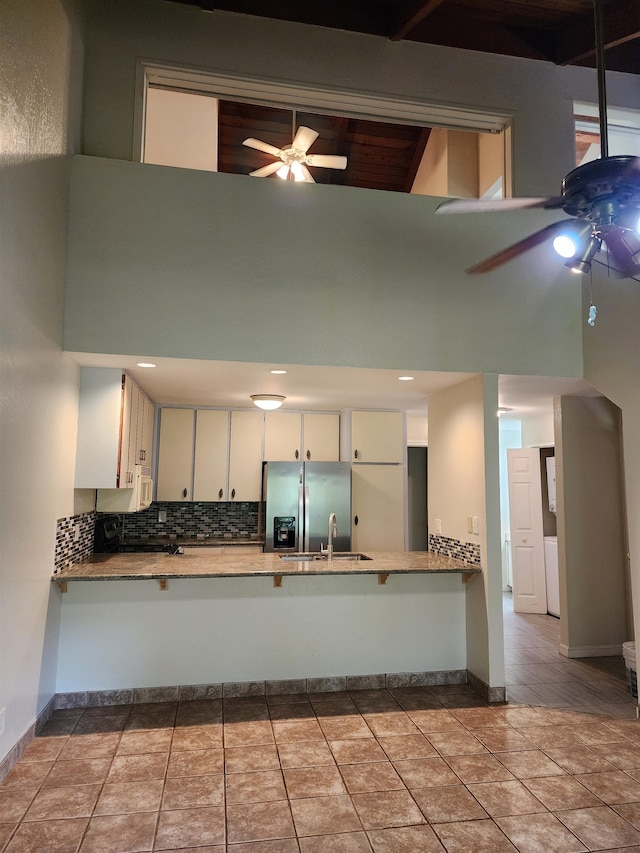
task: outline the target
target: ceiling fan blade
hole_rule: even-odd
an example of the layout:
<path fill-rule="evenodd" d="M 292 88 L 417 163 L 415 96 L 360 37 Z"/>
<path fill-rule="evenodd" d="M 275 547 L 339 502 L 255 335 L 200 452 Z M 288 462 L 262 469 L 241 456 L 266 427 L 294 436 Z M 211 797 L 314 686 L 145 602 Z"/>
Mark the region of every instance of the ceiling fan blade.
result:
<path fill-rule="evenodd" d="M 282 167 L 283 163 L 279 160 L 274 162 L 260 168 L 249 173 L 251 176 L 260 177 L 265 177 L 275 173 L 278 169 Z"/>
<path fill-rule="evenodd" d="M 331 168 L 344 170 L 347 166 L 347 159 L 345 156 L 333 155 L 307 155 L 307 161 L 308 165 L 315 167 Z"/>
<path fill-rule="evenodd" d="M 304 176 L 303 181 L 309 183 L 315 183 L 315 181 L 313 177 L 306 166 L 302 163 L 302 173 Z"/>
<path fill-rule="evenodd" d="M 516 209 L 529 209 L 533 208 L 552 209 L 562 207 L 564 203 L 563 197 L 551 197 L 547 198 L 519 198 L 497 199 L 450 199 L 440 204 L 435 213 L 442 214 L 474 213 L 483 212 L 498 212 Z"/>
<path fill-rule="evenodd" d="M 246 138 L 242 144 L 248 147 L 258 150 L 279 158 L 281 149 L 260 140 L 253 138 Z"/>
<path fill-rule="evenodd" d="M 300 126 L 297 131 L 294 139 L 291 146 L 295 148 L 305 153 L 306 153 L 308 149 L 320 134 L 314 130 L 304 126 Z"/>
<path fill-rule="evenodd" d="M 467 274 L 479 274 L 489 272 L 541 244 L 564 228 L 567 222 L 575 223 L 575 219 L 566 219 L 551 224 L 504 249 L 481 262 L 467 269 Z"/>

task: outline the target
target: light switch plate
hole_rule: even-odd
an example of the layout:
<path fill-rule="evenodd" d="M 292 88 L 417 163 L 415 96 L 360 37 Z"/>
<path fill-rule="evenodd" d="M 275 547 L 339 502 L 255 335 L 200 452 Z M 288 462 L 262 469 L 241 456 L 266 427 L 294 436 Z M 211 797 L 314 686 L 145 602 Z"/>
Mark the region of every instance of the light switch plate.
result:
<path fill-rule="evenodd" d="M 477 517 L 473 517 L 472 520 L 472 533 L 477 534 L 479 533 L 479 518 Z"/>
<path fill-rule="evenodd" d="M 4 708 L 6 707 L 0 708 L 0 734 L 1 736 L 4 732 L 5 726 L 5 722 L 6 708 Z"/>
<path fill-rule="evenodd" d="M 441 534 L 442 532 L 442 524 L 441 519 L 437 518 L 435 520 L 434 518 L 434 523 L 435 533 L 437 534 Z"/>

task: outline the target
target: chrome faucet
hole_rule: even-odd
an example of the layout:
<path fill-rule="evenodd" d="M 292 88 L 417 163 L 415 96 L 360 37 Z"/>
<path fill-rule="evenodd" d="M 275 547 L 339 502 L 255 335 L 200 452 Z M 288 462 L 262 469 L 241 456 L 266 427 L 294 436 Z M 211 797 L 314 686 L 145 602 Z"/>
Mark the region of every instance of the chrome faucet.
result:
<path fill-rule="evenodd" d="M 337 518 L 335 513 L 330 513 L 328 521 L 328 531 L 327 554 L 327 560 L 331 562 L 333 555 L 333 538 L 336 538 L 338 534 Z"/>

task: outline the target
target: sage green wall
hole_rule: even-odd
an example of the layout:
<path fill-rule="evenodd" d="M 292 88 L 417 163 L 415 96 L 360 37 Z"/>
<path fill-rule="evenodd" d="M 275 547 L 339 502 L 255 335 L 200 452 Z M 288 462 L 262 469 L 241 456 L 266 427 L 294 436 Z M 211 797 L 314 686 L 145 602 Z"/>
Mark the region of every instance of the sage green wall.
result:
<path fill-rule="evenodd" d="M 68 350 L 208 359 L 478 372 L 531 373 L 578 376 L 582 374 L 580 282 L 541 248 L 531 266 L 511 265 L 478 280 L 462 270 L 498 243 L 507 243 L 550 218 L 550 213 L 522 211 L 522 216 L 478 217 L 471 228 L 466 217 L 435 216 L 435 198 L 334 186 L 306 185 L 76 156 L 73 162 L 64 345 Z"/>

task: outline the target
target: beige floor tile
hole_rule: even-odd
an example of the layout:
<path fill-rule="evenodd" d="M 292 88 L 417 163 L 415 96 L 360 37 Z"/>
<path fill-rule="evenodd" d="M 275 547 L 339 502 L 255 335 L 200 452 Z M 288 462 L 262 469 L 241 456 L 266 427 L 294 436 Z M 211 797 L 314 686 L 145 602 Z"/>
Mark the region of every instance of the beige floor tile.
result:
<path fill-rule="evenodd" d="M 458 784 L 459 779 L 446 762 L 439 755 L 431 758 L 402 760 L 393 762 L 394 766 L 404 783 L 409 789 L 444 786 Z"/>
<path fill-rule="evenodd" d="M 294 768 L 284 770 L 284 777 L 288 795 L 291 800 L 308 797 L 329 796 L 337 796 L 346 793 L 345 785 L 337 766 L 325 766 Z"/>
<path fill-rule="evenodd" d="M 118 747 L 122 736 L 120 733 L 94 734 L 70 736 L 59 755 L 60 760 L 81 760 L 93 758 L 109 757 L 113 755 Z"/>
<path fill-rule="evenodd" d="M 570 776 L 557 776 L 553 777 L 532 778 L 523 780 L 524 785 L 551 811 L 593 807 L 602 805 L 599 799 L 575 778 Z"/>
<path fill-rule="evenodd" d="M 487 813 L 465 786 L 460 784 L 451 786 L 419 789 L 412 792 L 414 798 L 424 815 L 431 824 L 449 822 L 473 820 L 479 820 L 487 817 Z"/>
<path fill-rule="evenodd" d="M 281 770 L 269 770 L 244 773 L 229 774 L 226 779 L 226 803 L 231 804 L 268 802 L 278 800 L 287 800 L 287 795 Z"/>
<path fill-rule="evenodd" d="M 379 737 L 378 741 L 391 761 L 410 759 L 419 759 L 437 756 L 436 750 L 423 734 L 414 734 L 385 737 Z"/>
<path fill-rule="evenodd" d="M 329 746 L 338 765 L 383 761 L 387 758 L 386 754 L 375 739 L 372 737 L 367 739 L 344 740 L 330 741 Z"/>
<path fill-rule="evenodd" d="M 227 806 L 227 843 L 258 841 L 296 837 L 289 803 L 285 801 L 273 801 L 275 802 L 258 803 L 231 804 Z"/>
<path fill-rule="evenodd" d="M 486 748 L 492 752 L 515 751 L 520 751 L 534 749 L 534 744 L 525 737 L 521 732 L 510 727 L 496 727 L 491 729 L 487 728 L 475 731 L 475 735 Z"/>
<path fill-rule="evenodd" d="M 197 749 L 185 751 L 171 752 L 168 763 L 166 774 L 168 778 L 208 775 L 224 773 L 224 749 L 206 749 Z"/>
<path fill-rule="evenodd" d="M 596 808 L 562 811 L 557 812 L 557 817 L 568 827 L 589 850 L 611 850 L 633 845 L 640 845 L 640 833 L 618 814 L 606 806 Z"/>
<path fill-rule="evenodd" d="M 199 850 L 206 845 L 223 844 L 225 839 L 225 824 L 224 807 L 220 806 L 203 808 L 161 811 L 159 818 L 154 850 L 182 850 L 182 848 L 195 847 Z"/>
<path fill-rule="evenodd" d="M 631 802 L 640 801 L 640 783 L 631 777 L 623 771 L 610 771 L 606 772 L 577 775 L 576 779 L 603 801 L 610 805 Z"/>
<path fill-rule="evenodd" d="M 463 783 L 505 781 L 511 780 L 515 777 L 507 769 L 495 756 L 488 754 L 477 754 L 475 755 L 451 756 L 447 757 L 446 762 Z"/>
<path fill-rule="evenodd" d="M 337 835 L 326 835 L 311 837 L 304 837 L 300 839 L 300 849 L 301 853 L 327 853 L 328 850 L 332 853 L 371 853 L 372 849 L 365 832 L 351 832 Z"/>
<path fill-rule="evenodd" d="M 30 787 L 12 788 L 4 789 L 0 787 L 0 823 L 5 823 L 16 822 L 21 820 L 34 799 L 39 787 L 38 783 L 32 783 Z"/>
<path fill-rule="evenodd" d="M 20 759 L 20 763 L 47 761 L 55 761 L 59 756 L 61 752 L 68 742 L 68 738 L 64 737 L 45 737 L 41 736 L 34 739 L 29 745 Z M 86 756 L 77 756 L 81 758 Z"/>
<path fill-rule="evenodd" d="M 479 851 L 495 853 L 517 853 L 516 849 L 492 820 L 477 820 L 434 825 L 433 828 L 445 847 L 447 853 L 479 853 Z"/>
<path fill-rule="evenodd" d="M 404 790 L 405 785 L 393 766 L 388 762 L 381 762 L 345 765 L 341 765 L 340 770 L 348 792 L 352 794 L 391 790 Z"/>
<path fill-rule="evenodd" d="M 520 728 L 519 732 L 534 746 L 541 749 L 556 748 L 580 747 L 584 745 L 571 731 L 569 726 L 533 726 Z"/>
<path fill-rule="evenodd" d="M 117 755 L 124 755 L 168 752 L 170 748 L 173 734 L 173 729 L 165 727 L 161 728 L 149 730 L 130 730 L 123 733 L 117 749 Z"/>
<path fill-rule="evenodd" d="M 640 831 L 640 802 L 632 802 L 613 806 L 614 811 L 623 817 L 633 826 Z"/>
<path fill-rule="evenodd" d="M 97 815 L 121 814 L 137 812 L 157 811 L 160 807 L 163 788 L 163 780 L 148 780 L 145 781 L 108 783 L 104 785 L 94 812 Z"/>
<path fill-rule="evenodd" d="M 254 722 L 224 723 L 224 747 L 250 746 L 262 745 L 274 742 L 274 736 L 271 722 L 267 720 Z"/>
<path fill-rule="evenodd" d="M 246 772 L 279 769 L 280 765 L 277 748 L 274 743 L 270 744 L 241 747 L 224 748 L 225 773 Z"/>
<path fill-rule="evenodd" d="M 218 775 L 194 776 L 181 778 L 167 779 L 165 785 L 162 800 L 162 809 L 187 809 L 208 806 L 224 805 L 224 775 Z"/>
<path fill-rule="evenodd" d="M 128 712 L 123 714 L 94 716 L 83 716 L 74 727 L 73 736 L 84 734 L 115 732 L 119 732 L 123 731 L 129 716 Z"/>
<path fill-rule="evenodd" d="M 362 824 L 365 829 L 373 829 L 420 824 L 426 822 L 414 799 L 408 791 L 385 791 L 372 793 L 354 794 L 352 800 Z"/>
<path fill-rule="evenodd" d="M 138 755 L 128 755 L 116 756 L 112 761 L 106 781 L 110 783 L 119 782 L 145 781 L 155 779 L 163 779 L 166 772 L 169 753 L 153 753 Z"/>
<path fill-rule="evenodd" d="M 625 740 L 624 742 L 609 744 L 611 743 L 598 743 L 590 745 L 592 749 L 607 760 L 618 769 L 627 770 L 640 770 L 640 745 L 635 744 Z"/>
<path fill-rule="evenodd" d="M 54 788 L 42 789 L 36 796 L 24 817 L 24 821 L 42 821 L 55 819 L 88 817 L 92 814 L 102 787 L 98 784 L 93 785 L 79 785 L 62 788 Z"/>
<path fill-rule="evenodd" d="M 233 853 L 299 853 L 300 850 L 297 839 L 292 838 L 241 843 L 232 845 L 228 848 Z M 210 848 L 199 848 L 191 849 L 187 851 L 180 851 L 180 853 L 209 853 Z M 211 847 L 211 853 L 224 853 L 222 846 L 219 850 L 214 851 Z"/>
<path fill-rule="evenodd" d="M 269 716 L 272 721 L 292 721 L 310 719 L 315 719 L 315 713 L 310 703 L 300 703 L 291 704 L 278 704 L 269 706 Z"/>
<path fill-rule="evenodd" d="M 305 742 L 281 743 L 277 746 L 281 765 L 283 769 L 298 767 L 305 767 L 334 765 L 335 761 L 329 745 L 323 741 L 307 741 Z"/>
<path fill-rule="evenodd" d="M 128 853 L 141 853 L 152 850 L 157 820 L 157 812 L 149 813 L 125 814 L 103 816 L 95 816 L 90 820 L 87 832 L 80 849 L 80 853 L 112 853 L 124 851 Z"/>
<path fill-rule="evenodd" d="M 566 772 L 542 751 L 535 750 L 504 752 L 498 753 L 497 757 L 513 774 L 517 778 L 529 778 L 540 776 L 562 775 Z"/>
<path fill-rule="evenodd" d="M 290 803 L 298 837 L 336 834 L 340 833 L 361 831 L 363 827 L 349 795 L 342 795 L 294 800 Z"/>
<path fill-rule="evenodd" d="M 75 819 L 60 819 L 22 823 L 5 849 L 4 853 L 50 853 L 76 853 L 88 823 L 88 818 L 77 818 Z"/>
<path fill-rule="evenodd" d="M 272 725 L 276 743 L 288 743 L 308 741 L 321 741 L 325 739 L 321 728 L 316 720 L 305 720 L 301 721 L 275 721 Z"/>
<path fill-rule="evenodd" d="M 6 845 L 18 826 L 17 822 L 13 823 L 0 823 L 0 850 L 3 850 Z"/>
<path fill-rule="evenodd" d="M 362 717 L 356 716 L 348 716 L 346 717 L 322 717 L 318 721 L 324 735 L 329 740 L 341 740 L 359 738 L 370 738 L 373 733 Z"/>
<path fill-rule="evenodd" d="M 499 709 L 488 707 L 482 707 L 480 708 L 458 708 L 451 711 L 452 715 L 467 728 L 471 730 L 501 727 L 506 727 L 508 724 L 502 714 L 495 712 Z"/>
<path fill-rule="evenodd" d="M 547 813 L 537 814 L 512 816 L 496 818 L 497 824 L 521 853 L 551 853 L 551 851 L 562 851 L 562 853 L 584 853 L 587 849 L 554 815 Z"/>
<path fill-rule="evenodd" d="M 16 764 L 0 785 L 0 792 L 12 788 L 28 788 L 35 791 L 39 786 L 43 784 L 54 765 L 54 761 L 30 762 L 26 762 L 22 761 Z"/>
<path fill-rule="evenodd" d="M 443 853 L 443 848 L 434 831 L 430 826 L 424 825 L 371 830 L 367 833 L 374 853 Z"/>
<path fill-rule="evenodd" d="M 222 724 L 211 724 L 199 726 L 185 726 L 174 730 L 173 738 L 171 742 L 171 752 L 175 751 L 199 749 L 208 748 L 206 749 L 222 748 L 223 744 L 223 729 Z"/>
<path fill-rule="evenodd" d="M 483 753 L 488 751 L 484 745 L 471 733 L 465 731 L 461 732 L 431 732 L 427 734 L 429 740 L 435 748 L 442 756 Z"/>
<path fill-rule="evenodd" d="M 377 737 L 381 737 L 408 734 L 417 734 L 419 731 L 416 725 L 405 712 L 391 712 L 367 714 L 364 718 L 369 727 Z"/>
<path fill-rule="evenodd" d="M 544 750 L 546 754 L 567 772 L 572 774 L 602 772 L 616 769 L 614 765 L 600 755 L 593 749 L 588 747 L 576 748 L 571 747 L 569 748 L 549 748 Z"/>
<path fill-rule="evenodd" d="M 475 783 L 468 785 L 468 789 L 479 802 L 491 817 L 528 814 L 546 811 L 545 807 L 519 780 L 482 783 Z"/>
<path fill-rule="evenodd" d="M 410 718 L 416 725 L 420 731 L 428 735 L 431 732 L 457 731 L 462 732 L 465 730 L 463 725 L 446 709 L 441 708 L 437 709 L 410 711 L 406 712 Z"/>
<path fill-rule="evenodd" d="M 111 765 L 111 758 L 85 759 L 80 759 L 69 761 L 57 761 L 43 784 L 43 788 L 58 787 L 96 783 L 101 783 L 105 781 Z"/>
<path fill-rule="evenodd" d="M 625 737 L 607 726 L 603 724 L 575 726 L 570 727 L 572 734 L 586 745 L 605 744 L 612 744 L 618 742 L 625 742 Z"/>

